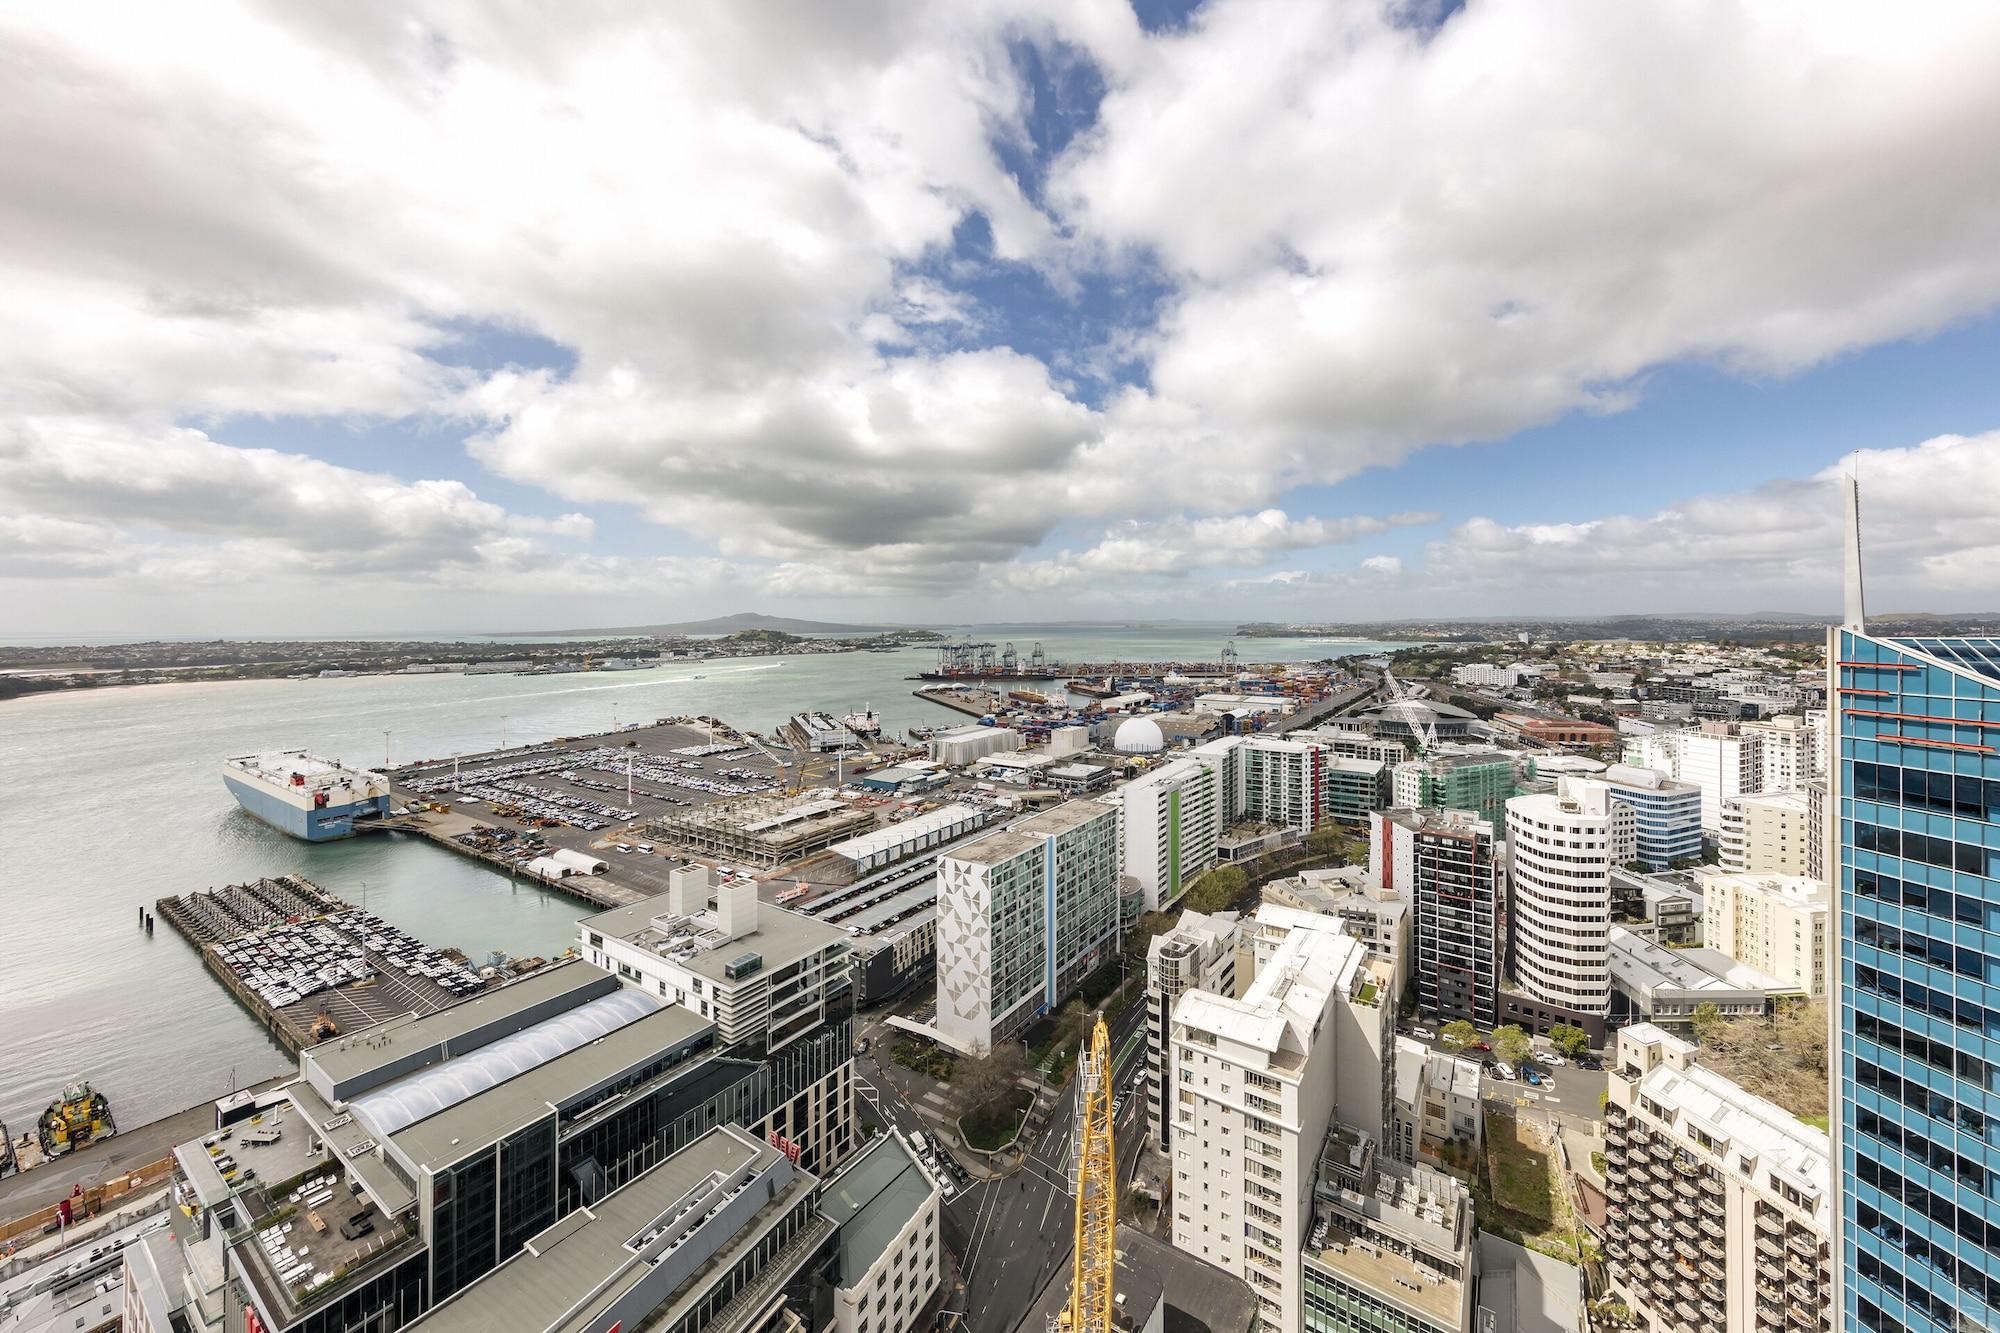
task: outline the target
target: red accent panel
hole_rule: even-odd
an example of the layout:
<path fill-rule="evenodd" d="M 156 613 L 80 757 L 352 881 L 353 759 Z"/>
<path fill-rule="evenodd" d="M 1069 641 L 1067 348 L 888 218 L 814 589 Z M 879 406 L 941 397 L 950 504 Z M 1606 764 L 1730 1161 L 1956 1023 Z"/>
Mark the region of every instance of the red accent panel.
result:
<path fill-rule="evenodd" d="M 1923 670 L 1922 666 L 1915 664 L 1869 662 L 1851 661 L 1839 661 L 1835 664 L 1840 667 L 1866 669 L 1911 671 Z"/>
<path fill-rule="evenodd" d="M 1897 692 L 1884 690 L 1865 689 L 1848 686 L 1842 686 L 1839 691 L 1844 694 L 1889 697 L 1897 697 Z"/>
<path fill-rule="evenodd" d="M 1907 745 L 1986 753 L 2000 753 L 1993 746 L 1976 744 L 1949 742 L 1914 738 L 1891 733 L 1878 735 L 1872 738 L 1858 737 L 1852 739 L 1884 741 Z"/>
<path fill-rule="evenodd" d="M 2000 730 L 2000 722 L 1981 721 L 1855 708 L 1845 708 L 1842 713 L 1850 716 L 1871 717 L 1903 721 L 1915 721 L 1937 725 L 1995 730 Z"/>

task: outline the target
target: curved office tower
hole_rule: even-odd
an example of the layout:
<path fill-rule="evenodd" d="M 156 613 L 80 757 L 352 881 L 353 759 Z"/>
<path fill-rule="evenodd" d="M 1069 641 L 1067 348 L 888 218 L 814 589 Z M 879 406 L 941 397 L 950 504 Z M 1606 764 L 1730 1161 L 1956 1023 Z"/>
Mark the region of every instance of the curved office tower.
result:
<path fill-rule="evenodd" d="M 1555 793 L 1514 797 L 1507 802 L 1507 835 L 1513 903 L 1512 934 L 1515 980 L 1531 999 L 1586 1014 L 1605 1014 L 1609 1005 L 1609 964 L 1610 870 L 1627 859 L 1636 835 L 1632 808 L 1614 799 L 1605 784 L 1574 783 L 1564 778 Z"/>

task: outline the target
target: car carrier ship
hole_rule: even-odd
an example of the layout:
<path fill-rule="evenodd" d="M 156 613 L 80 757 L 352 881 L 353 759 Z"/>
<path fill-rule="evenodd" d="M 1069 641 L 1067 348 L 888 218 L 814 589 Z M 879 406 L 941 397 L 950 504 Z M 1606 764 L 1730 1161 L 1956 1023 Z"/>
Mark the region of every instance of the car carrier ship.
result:
<path fill-rule="evenodd" d="M 285 833 L 310 843 L 353 836 L 357 820 L 383 817 L 389 814 L 391 783 L 380 773 L 349 769 L 335 761 L 298 750 L 236 756 L 223 760 L 223 780 L 244 810 Z"/>

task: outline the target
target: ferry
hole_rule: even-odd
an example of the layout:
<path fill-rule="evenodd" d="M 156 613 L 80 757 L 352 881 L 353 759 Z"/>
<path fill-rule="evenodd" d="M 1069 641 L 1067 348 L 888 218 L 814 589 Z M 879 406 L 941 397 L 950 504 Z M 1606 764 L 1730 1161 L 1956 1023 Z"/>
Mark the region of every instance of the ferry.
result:
<path fill-rule="evenodd" d="M 349 769 L 337 762 L 300 750 L 241 755 L 223 760 L 223 780 L 244 810 L 285 833 L 310 843 L 352 836 L 357 818 L 384 817 L 389 813 L 391 784 L 381 773 Z"/>

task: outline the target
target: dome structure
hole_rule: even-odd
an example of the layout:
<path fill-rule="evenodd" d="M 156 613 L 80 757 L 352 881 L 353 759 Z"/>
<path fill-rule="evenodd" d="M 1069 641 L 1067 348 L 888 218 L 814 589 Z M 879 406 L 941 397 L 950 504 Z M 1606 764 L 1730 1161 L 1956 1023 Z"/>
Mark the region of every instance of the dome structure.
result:
<path fill-rule="evenodd" d="M 1132 717 L 1119 724 L 1114 735 L 1113 747 L 1117 752 L 1130 754 L 1154 754 L 1165 749 L 1165 737 L 1157 722 L 1147 717 Z"/>

